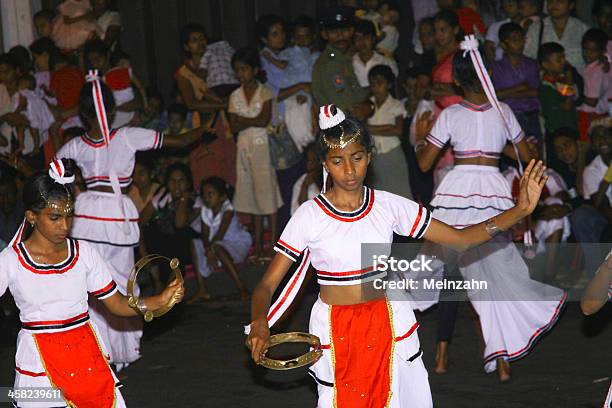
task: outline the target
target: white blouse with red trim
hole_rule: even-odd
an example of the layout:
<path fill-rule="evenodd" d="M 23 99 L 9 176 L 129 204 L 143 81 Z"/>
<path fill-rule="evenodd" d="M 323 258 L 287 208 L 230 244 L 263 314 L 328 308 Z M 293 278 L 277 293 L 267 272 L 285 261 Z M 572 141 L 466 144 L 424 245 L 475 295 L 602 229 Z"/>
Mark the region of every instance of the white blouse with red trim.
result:
<path fill-rule="evenodd" d="M 488 103 L 481 105 L 475 105 L 464 101 L 448 107 L 441 112 L 426 140 L 437 147 L 442 149 L 449 141 L 453 149 L 455 157 L 460 158 L 483 157 L 498 159 L 507 142 L 511 139 L 516 144 L 523 139 L 524 133 L 509 105 L 500 102 L 500 105 L 510 129 L 510 135 L 497 111 Z"/>
<path fill-rule="evenodd" d="M 0 254 L 0 297 L 8 287 L 20 311 L 20 319 L 24 329 L 38 332 L 59 331 L 83 324 L 89 320 L 88 309 L 88 294 L 103 300 L 113 295 L 118 289 L 112 278 L 109 266 L 89 243 L 68 238 L 68 257 L 58 264 L 50 265 L 36 263 L 30 255 L 23 243 L 18 243 L 3 250 Z"/>
<path fill-rule="evenodd" d="M 373 260 L 362 260 L 362 244 L 389 244 L 393 241 L 393 232 L 418 239 L 423 237 L 431 221 L 431 214 L 428 209 L 410 200 L 384 191 L 374 190 L 364 186 L 364 200 L 360 208 L 356 211 L 349 213 L 338 210 L 322 194 L 302 204 L 289 221 L 274 249 L 294 261 L 309 257 L 311 263 L 316 270 L 319 285 L 353 285 L 386 276 L 386 271 L 376 270 Z M 389 255 L 391 249 L 389 245 L 383 254 L 381 247 L 377 247 L 375 255 Z"/>
<path fill-rule="evenodd" d="M 106 153 L 106 145 L 104 141 L 96 141 L 90 138 L 86 133 L 71 140 L 63 146 L 57 154 L 56 158 L 67 158 L 75 160 L 81 169 L 82 175 L 87 187 L 104 186 L 111 186 L 109 175 L 110 165 L 118 177 L 120 187 L 127 187 L 131 184 L 136 152 L 162 148 L 163 142 L 163 135 L 156 131 L 142 128 L 122 127 L 111 132 L 108 150 Z M 107 161 L 107 154 L 112 158 Z"/>

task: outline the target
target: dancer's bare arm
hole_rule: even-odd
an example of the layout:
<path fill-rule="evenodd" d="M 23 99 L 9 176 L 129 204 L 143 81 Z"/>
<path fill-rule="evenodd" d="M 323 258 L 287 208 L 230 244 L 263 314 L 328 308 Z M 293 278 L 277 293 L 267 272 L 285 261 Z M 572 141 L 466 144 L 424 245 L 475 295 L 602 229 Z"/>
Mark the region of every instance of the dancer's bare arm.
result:
<path fill-rule="evenodd" d="M 178 304 L 184 298 L 184 289 L 183 284 L 175 280 L 174 280 L 158 295 L 150 296 L 143 299 L 148 310 L 155 311 L 167 304 L 173 296 Z M 119 316 L 124 317 L 136 316 L 140 314 L 134 309 L 129 306 L 127 297 L 117 291 L 110 297 L 103 300 L 102 301 L 112 314 Z"/>
<path fill-rule="evenodd" d="M 533 212 L 539 200 L 541 192 L 546 182 L 547 178 L 544 174 L 545 168 L 540 160 L 537 165 L 533 159 L 527 167 L 521 180 L 520 189 L 520 195 L 516 206 L 494 217 L 495 222 L 499 230 L 506 231 L 520 220 Z M 460 251 L 465 250 L 488 241 L 491 237 L 486 229 L 486 225 L 487 221 L 462 229 L 456 229 L 442 222 L 433 219 L 425 235 L 426 239 L 433 242 L 451 247 Z"/>
<path fill-rule="evenodd" d="M 247 346 L 251 349 L 251 354 L 254 361 L 259 362 L 263 352 L 267 347 L 270 334 L 267 317 L 273 294 L 294 262 L 284 255 L 277 253 L 270 264 L 266 272 L 254 290 L 252 295 L 251 314 L 251 330 L 246 342 Z"/>
<path fill-rule="evenodd" d="M 580 303 L 581 309 L 585 315 L 590 315 L 595 313 L 601 309 L 608 299 L 608 293 L 610 285 L 612 282 L 612 256 L 608 256 L 605 262 L 600 267 L 598 272 L 588 285 L 584 293 Z"/>

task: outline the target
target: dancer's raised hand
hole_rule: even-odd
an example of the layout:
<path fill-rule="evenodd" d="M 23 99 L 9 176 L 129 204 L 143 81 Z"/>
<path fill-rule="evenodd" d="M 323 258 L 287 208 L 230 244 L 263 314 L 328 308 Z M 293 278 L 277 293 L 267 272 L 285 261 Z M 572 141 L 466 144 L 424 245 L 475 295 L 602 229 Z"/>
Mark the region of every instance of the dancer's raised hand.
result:
<path fill-rule="evenodd" d="M 524 172 L 524 173 L 520 181 L 520 194 L 518 200 L 517 206 L 527 215 L 531 214 L 535 209 L 539 201 L 541 193 L 545 185 L 548 178 L 544 173 L 546 168 L 541 161 L 531 160 Z"/>

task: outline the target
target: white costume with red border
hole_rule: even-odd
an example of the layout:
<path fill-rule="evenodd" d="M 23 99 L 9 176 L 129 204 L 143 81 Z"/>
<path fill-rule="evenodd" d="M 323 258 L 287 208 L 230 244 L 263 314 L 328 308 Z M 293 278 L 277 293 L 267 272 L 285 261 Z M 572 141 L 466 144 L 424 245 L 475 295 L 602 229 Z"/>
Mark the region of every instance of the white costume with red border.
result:
<path fill-rule="evenodd" d="M 23 242 L 17 242 L 0 252 L 0 262 L 3 266 L 0 270 L 0 296 L 9 288 L 19 310 L 22 326 L 17 339 L 17 347 L 15 359 L 15 388 L 52 386 L 34 336 L 39 333 L 56 333 L 59 337 L 68 331 L 90 324 L 95 335 L 99 334 L 96 325 L 90 321 L 88 310 L 88 296 L 91 295 L 101 300 L 110 297 L 118 290 L 112 276 L 111 269 L 94 247 L 89 243 L 68 238 L 68 256 L 63 262 L 54 265 L 40 264 L 35 262 L 28 252 Z M 18 407 L 57 407 L 57 402 L 25 402 L 18 402 Z M 108 359 L 106 346 L 103 340 L 98 336 L 99 349 L 93 348 L 92 353 L 100 352 Z M 115 401 L 117 408 L 126 406 L 117 387 L 115 393 Z M 115 381 L 116 387 L 121 385 L 108 367 Z"/>
<path fill-rule="evenodd" d="M 138 223 L 139 214 L 132 200 L 126 195 L 118 195 L 109 192 L 85 191 L 77 196 L 71 236 L 77 239 L 90 242 L 113 267 L 111 272 L 120 292 L 125 295 L 128 275 L 134 264 L 134 256 L 133 247 L 138 245 L 140 236 Z M 110 140 L 107 148 L 105 141 L 95 141 L 85 134 L 71 140 L 63 146 L 57 154 L 57 158 L 73 159 L 81 170 L 83 179 L 88 188 L 101 186 L 112 187 L 111 171 L 117 176 L 119 187 L 125 188 L 131 185 L 136 152 L 161 148 L 163 141 L 163 134 L 148 129 L 124 127 L 110 132 Z M 112 315 L 102 306 L 92 302 L 92 317 L 100 329 L 100 334 L 110 348 L 111 362 L 116 363 L 130 363 L 140 358 L 140 339 L 142 335 L 142 320 L 138 318 L 122 318 Z"/>
<path fill-rule="evenodd" d="M 394 232 L 416 238 L 423 237 L 429 225 L 432 216 L 427 209 L 407 199 L 393 194 L 364 187 L 363 202 L 359 209 L 351 213 L 342 212 L 334 207 L 323 194 L 302 204 L 290 220 L 274 248 L 299 265 L 277 300 L 271 307 L 267 318 L 272 326 L 289 306 L 295 297 L 307 271 L 310 262 L 314 266 L 319 285 L 352 285 L 363 284 L 379 278 L 385 278 L 387 272 L 378 270 L 372 265 L 371 259 L 362 260 L 362 244 L 379 244 L 387 256 L 390 251 Z M 382 386 L 388 393 L 388 407 L 431 407 L 432 403 L 427 373 L 421 358 L 422 354 L 417 333 L 418 324 L 409 302 L 386 300 L 388 306 L 381 315 L 371 316 L 367 314 L 363 318 L 375 321 L 389 319 L 393 336 L 390 356 L 384 355 L 377 362 L 388 362 L 390 373 L 390 381 Z M 312 308 L 309 331 L 321 339 L 324 356 L 309 369 L 318 386 L 318 407 L 347 406 L 341 390 L 349 384 L 338 384 L 336 367 L 345 364 L 334 350 L 346 342 L 354 346 L 348 348 L 369 347 L 371 342 L 377 343 L 368 327 L 361 336 L 331 338 L 334 331 L 347 321 L 331 322 L 335 312 L 346 313 L 377 301 L 345 306 L 327 305 L 319 298 Z M 362 367 L 349 363 L 351 374 L 347 377 L 374 376 L 374 372 L 365 373 Z M 367 391 L 367 386 L 361 397 L 368 398 Z"/>

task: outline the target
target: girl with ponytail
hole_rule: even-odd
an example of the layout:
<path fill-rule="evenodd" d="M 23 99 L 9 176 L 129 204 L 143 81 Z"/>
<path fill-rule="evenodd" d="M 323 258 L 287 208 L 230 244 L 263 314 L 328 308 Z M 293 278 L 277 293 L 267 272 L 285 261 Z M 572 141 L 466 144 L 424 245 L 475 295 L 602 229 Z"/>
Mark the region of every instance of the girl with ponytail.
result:
<path fill-rule="evenodd" d="M 57 154 L 57 158 L 73 159 L 80 168 L 87 190 L 78 196 L 74 205 L 74 221 L 71 232 L 72 237 L 89 242 L 112 266 L 111 271 L 121 293 L 126 294 L 128 275 L 134 264 L 134 247 L 139 244 L 140 237 L 138 212 L 133 202 L 126 194 L 131 184 L 136 152 L 167 147 L 186 147 L 197 142 L 210 127 L 208 123 L 180 136 L 164 135 L 152 130 L 130 127 L 110 128 L 115 112 L 115 102 L 111 91 L 100 79 L 97 71 L 89 71 L 87 82 L 82 88 L 79 103 L 79 113 L 87 131 L 65 144 Z M 120 319 L 107 312 L 100 302 L 92 301 L 92 317 L 100 328 L 100 335 L 110 347 L 110 358 L 119 370 L 140 358 L 140 339 L 142 335 L 142 321 L 138 319 Z"/>
<path fill-rule="evenodd" d="M 74 215 L 75 201 L 73 189 L 75 163 L 71 160 L 53 160 L 48 171 L 33 175 L 25 183 L 23 197 L 25 211 L 23 223 L 7 248 L 0 253 L 0 297 L 9 288 L 20 312 L 21 330 L 17 339 L 15 388 L 34 387 L 61 390 L 62 396 L 36 406 L 54 407 L 59 405 L 109 407 L 126 407 L 118 387 L 119 383 L 107 361 L 107 345 L 100 337 L 96 324 L 89 319 L 88 296 L 97 298 L 111 314 L 124 317 L 138 316 L 144 309 L 154 311 L 164 306 L 172 299 L 177 302 L 182 300 L 185 291 L 182 285 L 175 281 L 169 284 L 161 294 L 140 299 L 137 309 L 129 306 L 128 299 L 117 290 L 117 285 L 112 276 L 112 267 L 90 243 L 71 238 L 70 232 Z"/>

